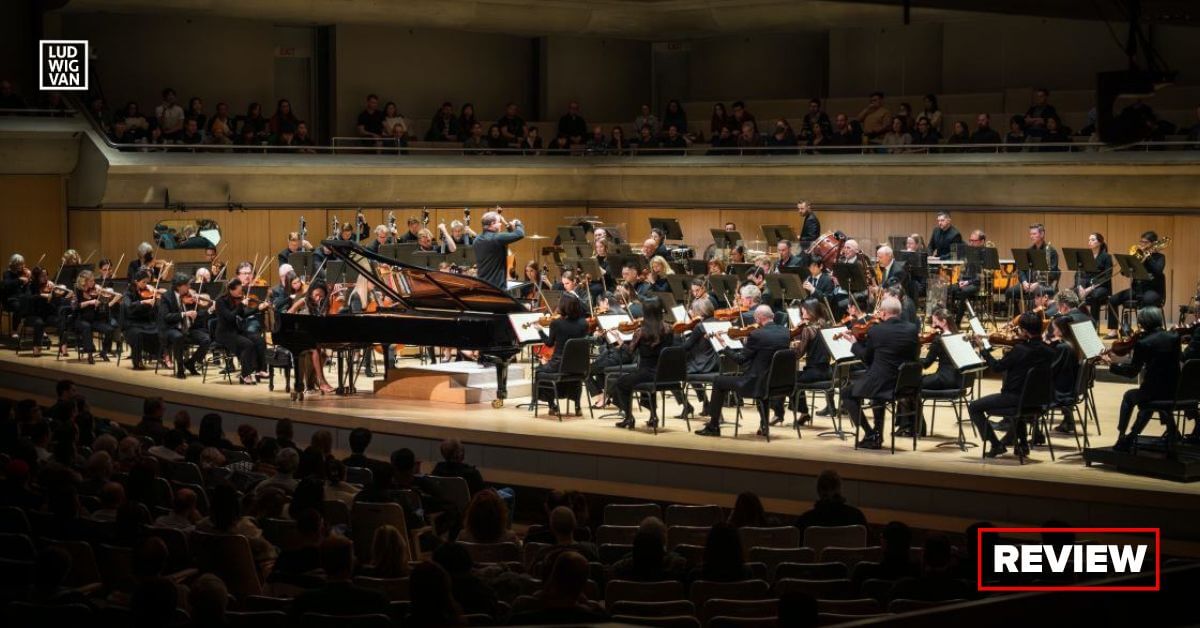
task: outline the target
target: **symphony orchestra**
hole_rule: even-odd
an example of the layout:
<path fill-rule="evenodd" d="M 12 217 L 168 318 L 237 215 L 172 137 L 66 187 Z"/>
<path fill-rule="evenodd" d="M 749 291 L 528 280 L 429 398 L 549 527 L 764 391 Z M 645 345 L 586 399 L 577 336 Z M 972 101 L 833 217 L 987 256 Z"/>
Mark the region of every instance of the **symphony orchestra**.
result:
<path fill-rule="evenodd" d="M 1029 247 L 999 252 L 981 229 L 959 232 L 949 212 L 938 212 L 930 234 L 898 234 L 874 242 L 823 226 L 811 203 L 800 201 L 794 225 L 763 225 L 762 237 L 740 234 L 732 221 L 712 230 L 714 242 L 702 252 L 666 243 L 681 240 L 677 221 L 653 219 L 645 238 L 587 217 L 560 227 L 557 238 L 535 235 L 497 206 L 479 218 L 479 233 L 472 229 L 470 209 L 458 220 L 432 225 L 428 209 L 399 227 L 394 212 L 372 229 L 359 211 L 352 221 L 333 220 L 327 239 L 311 243 L 304 219 L 278 252 L 227 266 L 221 247 L 207 246 L 203 263 L 185 272 L 147 241 L 135 248 L 123 278 L 115 276 L 124 260 L 66 251 L 58 262 L 12 253 L 3 276 L 3 303 L 17 348 L 38 357 L 46 348 L 91 364 L 125 359 L 133 370 L 165 369 L 179 379 L 206 374 L 210 363 L 230 382 L 251 385 L 267 380 L 280 363 L 296 371 L 294 397 L 353 393 L 356 374 L 386 373 L 402 359 L 428 364 L 464 360 L 496 365 L 498 372 L 524 351 L 531 356 L 536 401 L 561 418 L 560 399 L 584 399 L 591 410 L 612 409 L 619 428 L 636 429 L 635 403 L 647 408 L 654 431 L 663 424 L 655 393 L 669 391 L 681 409 L 678 419 L 705 418 L 698 435 L 719 438 L 729 413 L 752 401 L 759 414 L 757 434 L 766 438 L 791 409 L 795 429 L 827 416 L 840 437 L 848 416 L 858 449 L 883 447 L 885 410 L 893 408 L 893 437 L 924 437 L 928 429 L 914 391 L 962 399 L 970 420 L 960 420 L 958 445 L 965 449 L 963 426 L 979 435 L 986 458 L 1005 454 L 1011 446 L 1021 458 L 1052 435 L 1087 434 L 1087 415 L 1078 416 L 1074 400 L 1082 380 L 1104 365 L 1115 377 L 1142 379 L 1123 395 L 1114 450 L 1128 451 L 1156 413 L 1169 441 L 1189 438 L 1161 403 L 1173 400 L 1184 361 L 1200 357 L 1193 307 L 1183 308 L 1174 329 L 1165 316 L 1167 239 L 1145 230 L 1124 254 L 1111 251 L 1103 233 L 1092 233 L 1076 247 L 1057 249 L 1043 224 L 1028 225 Z M 1022 402 L 1041 377 L 1062 422 L 1025 422 Z M 521 265 L 509 246 L 524 238 L 536 239 L 541 254 Z M 1002 377 L 999 393 L 969 394 L 985 369 Z M 1129 277 L 1129 288 L 1113 290 L 1117 274 Z M 327 381 L 326 370 L 338 365 L 337 386 Z M 267 270 L 277 270 L 279 284 L 269 286 Z M 504 400 L 504 376 L 500 376 L 498 405 Z"/>

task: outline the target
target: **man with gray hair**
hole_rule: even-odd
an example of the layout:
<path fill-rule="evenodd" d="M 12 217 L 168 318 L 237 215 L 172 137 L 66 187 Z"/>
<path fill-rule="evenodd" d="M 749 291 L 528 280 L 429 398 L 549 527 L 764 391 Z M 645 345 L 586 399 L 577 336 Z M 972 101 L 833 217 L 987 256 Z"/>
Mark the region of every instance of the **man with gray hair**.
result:
<path fill-rule="evenodd" d="M 740 375 L 720 375 L 714 380 L 713 393 L 708 403 L 709 423 L 695 434 L 705 436 L 720 436 L 721 412 L 729 391 L 736 391 L 743 397 L 760 399 L 766 394 L 767 377 L 773 357 L 777 351 L 790 349 L 790 334 L 787 327 L 775 324 L 775 314 L 769 306 L 759 304 L 753 311 L 754 320 L 759 326 L 744 342 L 743 349 L 732 354 L 742 367 Z M 765 404 L 759 404 L 760 426 L 757 435 L 769 437 L 768 411 Z M 775 406 L 777 422 L 782 423 L 782 401 Z"/>
<path fill-rule="evenodd" d="M 502 231 L 505 222 L 498 206 L 496 211 L 490 211 L 484 214 L 481 221 L 483 231 L 476 239 L 473 245 L 476 254 L 477 270 L 477 277 L 502 290 L 507 288 L 506 270 L 509 245 L 522 239 L 525 235 L 523 226 L 520 220 L 515 219 L 508 223 L 512 231 Z"/>
<path fill-rule="evenodd" d="M 902 364 L 916 360 L 919 354 L 918 326 L 903 321 L 900 317 L 902 306 L 897 298 L 889 296 L 882 299 L 879 309 L 880 323 L 869 328 L 864 338 L 860 341 L 850 332 L 845 336 L 852 344 L 852 351 L 867 367 L 863 374 L 842 390 L 842 403 L 854 424 L 864 428 L 864 436 L 856 446 L 871 449 L 880 449 L 882 445 L 882 436 L 884 409 L 882 402 L 893 399 L 897 377 Z M 874 426 L 865 425 L 861 400 L 873 401 Z"/>

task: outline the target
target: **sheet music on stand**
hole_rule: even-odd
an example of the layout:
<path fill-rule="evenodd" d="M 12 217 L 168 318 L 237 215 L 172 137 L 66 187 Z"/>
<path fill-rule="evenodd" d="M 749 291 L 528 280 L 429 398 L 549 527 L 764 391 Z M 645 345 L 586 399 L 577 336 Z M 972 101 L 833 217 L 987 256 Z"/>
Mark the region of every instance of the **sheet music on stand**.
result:
<path fill-rule="evenodd" d="M 709 339 L 714 349 L 718 352 L 726 348 L 735 349 L 740 349 L 744 346 L 740 340 L 729 337 L 726 332 L 733 326 L 731 321 L 711 321 L 704 323 L 704 330 L 710 334 Z"/>
<path fill-rule="evenodd" d="M 670 311 L 676 322 L 685 322 L 689 320 L 689 317 L 687 313 L 687 309 L 683 305 L 677 304 L 670 308 Z"/>
<path fill-rule="evenodd" d="M 939 339 L 951 360 L 960 372 L 981 368 L 986 364 L 963 333 L 958 334 L 942 335 Z"/>
<path fill-rule="evenodd" d="M 508 318 L 513 330 L 521 344 L 539 343 L 544 342 L 539 332 L 540 327 L 536 324 L 538 320 L 547 315 L 543 313 L 525 312 L 508 314 Z"/>
<path fill-rule="evenodd" d="M 979 338 L 984 349 L 990 349 L 991 347 L 987 333 L 978 317 L 973 314 L 968 320 L 971 331 Z"/>
<path fill-rule="evenodd" d="M 852 350 L 852 343 L 839 335 L 847 331 L 843 326 L 820 329 L 821 336 L 830 352 L 835 362 L 845 362 L 857 360 Z"/>
<path fill-rule="evenodd" d="M 787 313 L 790 326 L 794 328 L 802 324 L 801 311 L 799 307 L 787 307 Z"/>
<path fill-rule="evenodd" d="M 619 325 L 624 322 L 631 322 L 632 318 L 626 314 L 606 314 L 597 316 L 597 324 L 605 333 L 606 339 L 611 343 L 616 343 L 618 340 L 622 342 L 628 342 L 632 340 L 633 336 L 633 332 L 625 333 L 619 331 Z"/>
<path fill-rule="evenodd" d="M 1090 360 L 1098 358 L 1105 349 L 1105 346 L 1097 333 L 1095 328 L 1090 321 L 1083 321 L 1071 323 L 1070 328 L 1076 345 L 1085 359 Z"/>

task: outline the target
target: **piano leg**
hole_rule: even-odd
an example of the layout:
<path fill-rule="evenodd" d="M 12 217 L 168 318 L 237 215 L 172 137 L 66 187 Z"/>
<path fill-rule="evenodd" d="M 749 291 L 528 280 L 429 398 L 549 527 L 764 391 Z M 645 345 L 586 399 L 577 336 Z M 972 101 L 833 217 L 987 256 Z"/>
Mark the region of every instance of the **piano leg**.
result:
<path fill-rule="evenodd" d="M 492 364 L 496 369 L 497 397 L 492 403 L 492 407 L 497 409 L 503 407 L 507 394 L 507 382 L 508 368 L 513 356 L 506 357 L 502 357 L 494 355 L 485 355 L 481 354 L 479 357 L 480 362 Z"/>
<path fill-rule="evenodd" d="M 291 355 L 293 384 L 291 394 L 292 401 L 303 401 L 305 396 L 305 389 L 302 374 L 302 360 L 300 351 L 288 351 Z"/>

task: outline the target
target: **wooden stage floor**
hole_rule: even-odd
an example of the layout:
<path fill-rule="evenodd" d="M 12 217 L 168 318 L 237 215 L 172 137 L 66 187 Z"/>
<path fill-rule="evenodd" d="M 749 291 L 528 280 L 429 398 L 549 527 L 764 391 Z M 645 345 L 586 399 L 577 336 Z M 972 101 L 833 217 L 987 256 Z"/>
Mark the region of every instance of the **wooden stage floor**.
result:
<path fill-rule="evenodd" d="M 1188 484 L 1126 474 L 1098 466 L 1087 467 L 1076 454 L 1074 437 L 1055 435 L 1055 462 L 1045 447 L 1036 447 L 1024 466 L 1012 455 L 984 461 L 978 448 L 940 446 L 956 436 L 953 411 L 941 407 L 936 414 L 936 435 L 921 439 L 913 452 L 910 439 L 897 439 L 897 452 L 854 450 L 852 440 L 817 435 L 831 428 L 830 418 L 819 418 L 798 437 L 795 430 L 774 427 L 770 444 L 754 434 L 758 415 L 747 405 L 740 437 L 733 438 L 733 425 L 726 425 L 720 438 L 697 437 L 681 421 L 670 417 L 656 436 L 643 426 L 648 413 L 640 410 L 637 431 L 614 428 L 613 420 L 584 417 L 552 418 L 515 407 L 528 398 L 510 398 L 504 408 L 387 399 L 370 395 L 371 381 L 360 377 L 356 396 L 309 395 L 304 402 L 291 401 L 281 384 L 272 393 L 265 383 L 254 386 L 230 384 L 212 370 L 206 385 L 197 376 L 179 381 L 166 373 L 136 372 L 112 362 L 90 365 L 45 354 L 37 359 L 0 350 L 3 395 L 23 393 L 48 398 L 58 378 L 73 378 L 96 408 L 96 415 L 136 422 L 142 396 L 159 395 L 169 402 L 168 419 L 176 407 L 189 408 L 196 426 L 202 409 L 223 413 L 230 437 L 240 422 L 251 422 L 264 436 L 273 432 L 272 422 L 285 417 L 297 422 L 297 443 L 316 429 L 330 429 L 340 450 L 351 428 L 368 427 L 378 435 L 369 452 L 379 456 L 397 446 L 411 446 L 422 460 L 436 460 L 436 441 L 453 435 L 468 444 L 469 461 L 481 466 L 491 481 L 537 486 L 573 486 L 593 492 L 641 498 L 728 503 L 741 490 L 756 490 L 773 512 L 803 511 L 814 495 L 812 479 L 824 468 L 836 468 L 847 481 L 848 499 L 882 515 L 923 515 L 930 526 L 952 529 L 964 522 L 986 518 L 997 523 L 1035 524 L 1057 518 L 1078 525 L 1148 525 L 1164 527 L 1164 537 L 1186 542 L 1187 548 L 1200 550 L 1200 483 Z M 1092 435 L 1092 446 L 1108 446 L 1115 440 L 1117 407 L 1128 385 L 1098 381 L 1095 392 L 1103 436 Z M 984 379 L 984 394 L 998 390 L 999 380 Z M 666 416 L 676 416 L 680 410 L 671 400 Z M 692 419 L 691 429 L 700 429 L 702 419 Z M 969 441 L 974 440 L 969 425 L 963 424 Z"/>

